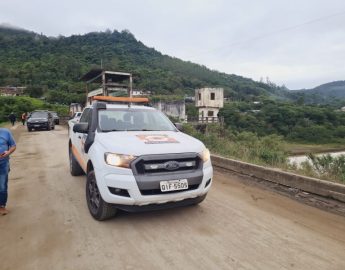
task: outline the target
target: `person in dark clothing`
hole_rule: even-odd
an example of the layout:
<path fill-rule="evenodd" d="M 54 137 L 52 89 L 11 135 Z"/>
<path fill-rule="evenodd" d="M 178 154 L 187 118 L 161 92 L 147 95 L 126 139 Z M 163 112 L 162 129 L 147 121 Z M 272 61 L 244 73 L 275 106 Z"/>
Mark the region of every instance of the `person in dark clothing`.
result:
<path fill-rule="evenodd" d="M 12 124 L 12 126 L 14 126 L 16 119 L 16 117 L 14 113 L 13 112 L 8 116 L 10 117 L 8 117 L 10 121 Z"/>

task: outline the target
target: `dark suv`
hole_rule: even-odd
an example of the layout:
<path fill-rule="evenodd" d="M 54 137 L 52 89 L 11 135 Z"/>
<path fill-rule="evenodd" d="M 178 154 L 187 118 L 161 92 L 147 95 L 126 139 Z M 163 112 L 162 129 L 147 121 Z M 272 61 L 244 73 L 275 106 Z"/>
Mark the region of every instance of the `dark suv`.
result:
<path fill-rule="evenodd" d="M 51 113 L 47 111 L 35 111 L 30 114 L 28 119 L 27 122 L 27 128 L 29 132 L 33 129 L 37 130 L 38 129 L 43 129 L 50 130 L 55 128 L 55 126 L 54 119 Z"/>

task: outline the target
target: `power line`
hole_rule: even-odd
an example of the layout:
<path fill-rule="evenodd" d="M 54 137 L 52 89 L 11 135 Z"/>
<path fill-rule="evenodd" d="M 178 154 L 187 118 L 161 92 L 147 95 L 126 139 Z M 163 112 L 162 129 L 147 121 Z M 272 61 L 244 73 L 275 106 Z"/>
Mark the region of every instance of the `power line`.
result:
<path fill-rule="evenodd" d="M 342 12 L 335 13 L 325 16 L 313 19 L 300 24 L 294 25 L 270 32 L 254 37 L 245 40 L 233 42 L 224 46 L 223 46 L 202 52 L 204 53 L 199 53 L 198 55 L 194 55 L 194 57 L 202 54 L 206 54 L 212 52 L 240 45 L 244 43 L 248 43 L 278 34 L 289 31 L 297 29 L 307 25 L 322 21 L 341 15 L 345 14 L 345 11 L 340 11 Z"/>

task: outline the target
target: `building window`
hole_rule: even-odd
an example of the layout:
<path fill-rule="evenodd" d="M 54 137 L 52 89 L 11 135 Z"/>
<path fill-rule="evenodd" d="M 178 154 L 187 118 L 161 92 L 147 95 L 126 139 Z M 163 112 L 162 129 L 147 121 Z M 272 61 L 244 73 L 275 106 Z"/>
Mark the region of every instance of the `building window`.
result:
<path fill-rule="evenodd" d="M 208 111 L 208 117 L 213 117 L 214 116 L 214 112 L 212 111 Z"/>
<path fill-rule="evenodd" d="M 201 100 L 201 93 L 198 93 L 198 100 Z"/>
<path fill-rule="evenodd" d="M 211 93 L 210 98 L 211 100 L 215 100 L 215 93 Z"/>

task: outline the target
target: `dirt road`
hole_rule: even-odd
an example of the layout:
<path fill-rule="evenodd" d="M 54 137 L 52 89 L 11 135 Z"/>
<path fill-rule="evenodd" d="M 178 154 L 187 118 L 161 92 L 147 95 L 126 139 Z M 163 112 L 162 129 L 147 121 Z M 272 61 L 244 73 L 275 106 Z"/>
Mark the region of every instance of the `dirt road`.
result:
<path fill-rule="evenodd" d="M 9 215 L 0 217 L 0 270 L 41 269 L 105 269 L 286 269 L 345 269 L 345 218 L 301 204 L 290 199 L 271 192 L 244 185 L 237 180 L 238 176 L 216 172 L 213 188 L 204 202 L 198 206 L 155 212 L 135 214 L 121 213 L 114 219 L 106 222 L 97 222 L 89 215 L 84 196 L 85 177 L 73 177 L 69 175 L 67 148 L 67 131 L 57 125 L 57 130 L 27 133 L 21 126 L 15 130 L 18 141 L 18 149 L 12 159 L 12 171 L 10 176 Z"/>

